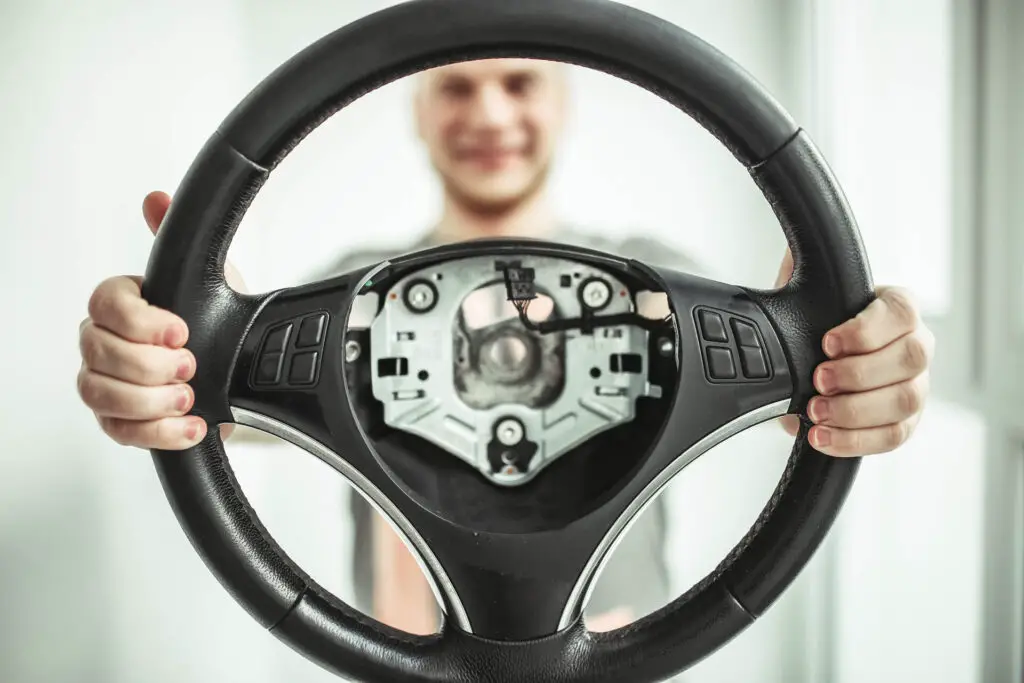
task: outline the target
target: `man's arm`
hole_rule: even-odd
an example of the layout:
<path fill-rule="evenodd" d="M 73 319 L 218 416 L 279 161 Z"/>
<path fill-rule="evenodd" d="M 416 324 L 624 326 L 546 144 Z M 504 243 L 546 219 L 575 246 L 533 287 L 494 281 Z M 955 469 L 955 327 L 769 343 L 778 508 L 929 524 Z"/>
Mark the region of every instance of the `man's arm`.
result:
<path fill-rule="evenodd" d="M 424 635 L 436 633 L 439 625 L 438 610 L 435 599 L 427 581 L 413 555 L 401 538 L 380 514 L 374 514 L 372 518 L 373 572 L 373 616 L 381 622 L 410 633 Z"/>
<path fill-rule="evenodd" d="M 657 266 L 664 266 L 695 275 L 704 275 L 706 271 L 696 260 L 683 253 L 683 251 L 659 240 L 648 237 L 638 236 L 625 239 L 618 247 L 618 253 L 646 264 Z M 640 315 L 650 319 L 663 319 L 671 313 L 667 294 L 660 292 L 644 292 L 637 297 L 637 311 Z"/>

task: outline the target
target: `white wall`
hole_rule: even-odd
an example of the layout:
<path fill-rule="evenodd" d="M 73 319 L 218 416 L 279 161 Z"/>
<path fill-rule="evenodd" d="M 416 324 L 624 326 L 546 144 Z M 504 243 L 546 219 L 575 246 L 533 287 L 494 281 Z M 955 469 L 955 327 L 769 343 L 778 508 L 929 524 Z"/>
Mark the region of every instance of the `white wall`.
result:
<path fill-rule="evenodd" d="M 948 401 L 933 401 L 914 438 L 896 455 L 866 461 L 834 538 L 834 659 L 831 679 L 839 683 L 923 681 L 975 681 L 980 672 L 983 480 L 986 434 L 983 416 Z M 911 288 L 927 314 L 940 317 L 949 313 L 952 299 L 953 159 L 953 0 L 860 1 L 820 0 L 803 4 L 817 39 L 811 56 L 813 116 L 808 124 L 838 175 L 857 215 L 878 284 L 897 283 Z M 940 339 L 936 364 L 965 361 L 960 349 L 944 347 Z"/>
<path fill-rule="evenodd" d="M 0 166 L 0 271 L 7 328 L 0 368 L 17 382 L 2 400 L 0 551 L 0 681 L 26 682 L 333 681 L 261 630 L 232 602 L 195 556 L 171 514 L 146 453 L 119 448 L 104 439 L 74 393 L 77 325 L 93 285 L 110 274 L 142 272 L 151 241 L 139 214 L 142 197 L 152 188 L 173 191 L 199 147 L 236 102 L 276 65 L 322 34 L 388 2 L 295 0 L 285 12 L 277 1 L 183 0 L 172 9 L 123 0 L 68 4 L 52 0 L 0 6 L 0 149 L 6 150 Z M 935 26 L 921 20 L 935 2 L 903 0 L 890 21 L 877 0 L 856 21 L 861 42 L 838 40 L 850 4 L 834 1 L 822 58 L 831 75 L 854 90 L 822 92 L 815 107 L 799 97 L 787 13 L 762 0 L 637 0 L 633 4 L 678 22 L 737 58 L 795 111 L 820 111 L 811 133 L 827 140 L 865 228 L 879 280 L 908 279 L 942 296 L 942 245 L 908 260 L 905 245 L 930 244 L 944 211 L 926 190 L 945 173 L 933 143 L 942 137 L 941 99 L 922 122 L 913 113 L 933 91 L 902 88 L 922 73 L 934 74 Z M 968 643 L 976 624 L 977 499 L 975 421 L 952 408 L 940 408 L 912 447 L 869 466 L 844 517 L 834 627 L 837 674 L 808 679 L 874 683 L 887 680 L 969 681 L 977 652 Z M 647 230 L 689 250 L 727 281 L 769 285 L 784 244 L 770 212 L 741 167 L 702 130 L 656 98 L 602 74 L 578 74 L 576 122 L 555 187 L 564 214 L 601 230 Z M 231 253 L 257 290 L 298 282 L 329 254 L 372 235 L 384 241 L 400 241 L 430 223 L 437 196 L 411 132 L 407 89 L 399 82 L 363 98 L 320 128 L 286 160 L 257 198 Z M 786 440 L 768 425 L 744 434 L 703 457 L 672 489 L 672 557 L 681 590 L 711 568 L 753 520 L 781 472 Z M 349 592 L 339 482 L 327 468 L 292 448 L 233 445 L 228 450 L 245 488 L 281 544 L 323 584 L 345 597 Z M 825 560 L 817 561 L 777 607 L 733 644 L 686 675 L 689 683 L 791 681 L 808 669 L 809 644 L 822 630 L 813 600 L 829 576 Z M 903 45 L 914 45 L 917 60 L 886 81 Z M 885 157 L 885 134 L 911 145 L 905 155 Z M 901 121 L 903 136 L 890 131 L 883 110 Z M 932 643 L 945 649 L 942 660 L 925 655 Z M 861 132 L 837 143 L 836 130 Z M 913 202 L 890 189 L 902 182 Z M 859 65 L 870 43 L 875 58 Z"/>
<path fill-rule="evenodd" d="M 0 189 L 5 335 L 0 363 L 9 383 L 3 399 L 0 493 L 0 573 L 2 577 L 0 680 L 16 683 L 55 682 L 261 680 L 259 654 L 271 640 L 234 607 L 191 550 L 164 500 L 147 454 L 119 448 L 105 440 L 76 397 L 77 331 L 91 289 L 107 275 L 143 272 L 151 238 L 140 216 L 141 197 L 153 187 L 173 188 L 206 137 L 248 88 L 241 62 L 240 22 L 232 3 L 182 2 L 174 7 L 112 0 L 86 3 L 5 3 L 0 20 L 3 180 Z"/>

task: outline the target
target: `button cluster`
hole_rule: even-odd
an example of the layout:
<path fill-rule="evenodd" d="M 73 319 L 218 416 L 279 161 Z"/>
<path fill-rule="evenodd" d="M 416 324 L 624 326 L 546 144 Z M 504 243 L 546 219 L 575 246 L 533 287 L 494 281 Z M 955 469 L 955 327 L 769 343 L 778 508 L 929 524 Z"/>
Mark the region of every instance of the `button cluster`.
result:
<path fill-rule="evenodd" d="M 707 378 L 713 382 L 743 382 L 768 380 L 772 374 L 760 331 L 755 323 L 749 319 L 726 312 L 700 306 L 696 311 L 696 321 L 699 333 Z"/>
<path fill-rule="evenodd" d="M 253 371 L 252 384 L 258 388 L 308 388 L 317 383 L 328 321 L 327 313 L 319 312 L 302 317 L 280 322 L 270 327 L 264 335 Z"/>

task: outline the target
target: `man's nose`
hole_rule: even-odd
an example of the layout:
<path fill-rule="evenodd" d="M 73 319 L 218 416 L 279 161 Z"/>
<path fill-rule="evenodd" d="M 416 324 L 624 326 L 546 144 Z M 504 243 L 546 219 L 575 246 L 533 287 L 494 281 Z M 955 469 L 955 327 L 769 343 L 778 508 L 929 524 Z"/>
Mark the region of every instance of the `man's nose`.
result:
<path fill-rule="evenodd" d="M 496 85 L 489 85 L 479 89 L 477 95 L 472 118 L 475 125 L 486 127 L 500 127 L 508 125 L 514 121 L 515 113 L 515 105 L 512 99 L 504 89 Z"/>

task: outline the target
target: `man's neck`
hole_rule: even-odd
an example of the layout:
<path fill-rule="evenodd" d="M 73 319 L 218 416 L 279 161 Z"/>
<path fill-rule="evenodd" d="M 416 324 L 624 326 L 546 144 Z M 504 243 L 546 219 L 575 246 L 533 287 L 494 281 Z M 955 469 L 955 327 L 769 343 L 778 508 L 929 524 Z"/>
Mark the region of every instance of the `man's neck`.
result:
<path fill-rule="evenodd" d="M 544 193 L 537 193 L 532 197 L 516 205 L 507 211 L 491 214 L 477 212 L 446 195 L 442 217 L 430 235 L 434 241 L 446 243 L 493 237 L 526 237 L 543 238 L 553 233 L 557 227 L 557 220 Z"/>

